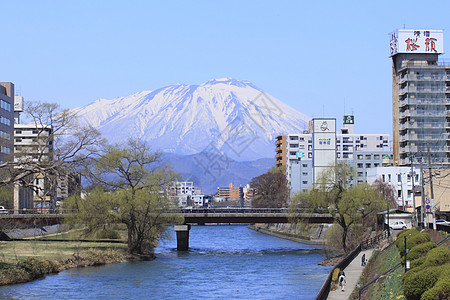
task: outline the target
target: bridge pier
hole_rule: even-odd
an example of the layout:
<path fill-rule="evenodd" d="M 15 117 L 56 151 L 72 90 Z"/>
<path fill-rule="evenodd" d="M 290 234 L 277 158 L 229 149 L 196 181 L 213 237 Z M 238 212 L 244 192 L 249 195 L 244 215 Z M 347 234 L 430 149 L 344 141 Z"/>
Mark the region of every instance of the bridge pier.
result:
<path fill-rule="evenodd" d="M 176 233 L 177 237 L 177 251 L 187 251 L 189 248 L 189 232 L 191 225 L 174 225 L 174 229 Z"/>

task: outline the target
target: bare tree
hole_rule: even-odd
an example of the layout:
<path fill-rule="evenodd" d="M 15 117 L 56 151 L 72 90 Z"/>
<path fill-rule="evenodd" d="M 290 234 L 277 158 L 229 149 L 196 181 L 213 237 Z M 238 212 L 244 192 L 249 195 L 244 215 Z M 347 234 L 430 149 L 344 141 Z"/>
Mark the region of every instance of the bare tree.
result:
<path fill-rule="evenodd" d="M 72 198 L 65 204 L 67 209 L 73 209 L 78 212 L 70 222 L 74 224 L 86 224 L 88 233 L 96 232 L 109 225 L 123 223 L 127 226 L 128 239 L 128 252 L 133 255 L 148 257 L 153 257 L 153 248 L 157 245 L 158 239 L 166 233 L 167 224 L 183 223 L 182 215 L 167 212 L 176 208 L 176 204 L 171 202 L 168 196 L 164 191 L 177 175 L 167 166 L 161 166 L 160 161 L 160 153 L 151 151 L 147 144 L 134 140 L 129 140 L 125 145 L 108 146 L 98 158 L 92 159 L 92 163 L 86 166 L 86 173 L 96 188 L 83 198 Z"/>
<path fill-rule="evenodd" d="M 98 146 L 104 142 L 98 131 L 89 125 L 81 126 L 77 121 L 77 117 L 68 110 L 61 110 L 58 104 L 52 103 L 29 102 L 25 110 L 25 118 L 27 122 L 27 126 L 33 131 L 34 137 L 30 144 L 23 146 L 15 151 L 14 158 L 0 164 L 0 186 L 16 184 L 36 190 L 42 189 L 35 183 L 35 179 L 39 177 L 47 178 L 50 185 L 54 184 L 55 178 L 76 170 L 80 163 L 81 163 L 98 151 Z"/>

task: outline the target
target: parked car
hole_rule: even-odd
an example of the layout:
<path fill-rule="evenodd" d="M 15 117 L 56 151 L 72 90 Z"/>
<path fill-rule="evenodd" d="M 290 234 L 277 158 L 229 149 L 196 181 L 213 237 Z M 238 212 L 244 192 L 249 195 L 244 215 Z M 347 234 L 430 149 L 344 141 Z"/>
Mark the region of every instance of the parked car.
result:
<path fill-rule="evenodd" d="M 403 221 L 397 221 L 390 225 L 390 227 L 391 229 L 398 230 L 406 229 L 407 227 L 406 223 Z"/>
<path fill-rule="evenodd" d="M 443 219 L 438 219 L 437 221 L 436 219 L 436 224 L 439 225 L 443 225 L 450 226 L 450 221 L 447 221 Z"/>
<path fill-rule="evenodd" d="M 0 206 L 0 214 L 9 214 L 9 211 L 2 206 Z"/>

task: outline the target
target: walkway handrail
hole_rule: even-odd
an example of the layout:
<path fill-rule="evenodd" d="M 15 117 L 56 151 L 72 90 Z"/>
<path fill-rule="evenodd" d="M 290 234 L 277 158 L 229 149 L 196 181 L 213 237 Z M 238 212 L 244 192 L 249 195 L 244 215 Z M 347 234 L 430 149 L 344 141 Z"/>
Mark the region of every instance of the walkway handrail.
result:
<path fill-rule="evenodd" d="M 379 276 L 364 286 L 360 288 L 359 293 L 359 299 L 361 299 L 361 296 L 364 290 L 368 289 L 370 286 L 371 285 L 376 282 L 381 278 L 387 274 L 392 272 L 396 270 L 397 269 L 402 266 L 402 263 L 399 263 L 387 271 L 383 273 Z"/>

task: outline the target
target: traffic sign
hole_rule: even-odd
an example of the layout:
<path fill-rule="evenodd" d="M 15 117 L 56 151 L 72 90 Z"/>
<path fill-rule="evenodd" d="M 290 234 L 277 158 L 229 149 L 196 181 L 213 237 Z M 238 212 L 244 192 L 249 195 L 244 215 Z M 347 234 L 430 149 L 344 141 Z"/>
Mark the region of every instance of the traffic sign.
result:
<path fill-rule="evenodd" d="M 301 159 L 302 157 L 303 159 L 304 153 L 299 151 L 300 152 L 296 152 L 296 154 L 297 158 Z"/>
<path fill-rule="evenodd" d="M 427 204 L 426 207 L 426 209 L 430 209 L 430 205 Z"/>
<path fill-rule="evenodd" d="M 430 204 L 430 200 L 428 199 L 427 198 L 425 202 L 427 203 L 425 204 Z"/>

